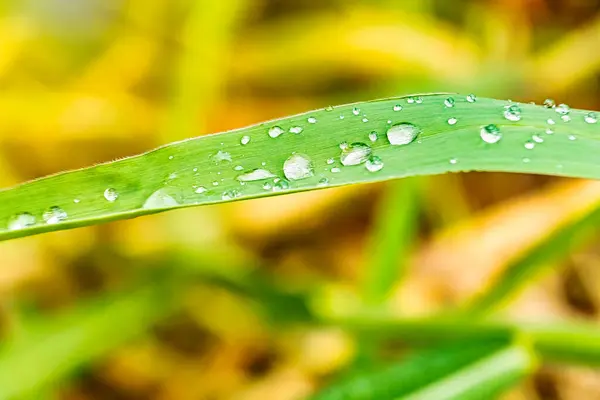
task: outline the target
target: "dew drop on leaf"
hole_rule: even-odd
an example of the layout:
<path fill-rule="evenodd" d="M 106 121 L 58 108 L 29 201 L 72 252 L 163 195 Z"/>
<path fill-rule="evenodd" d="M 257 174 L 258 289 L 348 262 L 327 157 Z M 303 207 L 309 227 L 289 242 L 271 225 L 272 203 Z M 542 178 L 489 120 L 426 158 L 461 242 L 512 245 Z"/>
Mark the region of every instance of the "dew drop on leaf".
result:
<path fill-rule="evenodd" d="M 376 142 L 378 138 L 377 132 L 373 131 L 369 134 L 369 140 L 372 142 Z"/>
<path fill-rule="evenodd" d="M 314 117 L 310 117 L 306 120 L 311 124 L 313 124 L 317 123 L 317 119 Z"/>
<path fill-rule="evenodd" d="M 504 111 L 504 115 L 505 119 L 510 120 L 508 121 L 516 122 L 521 120 L 521 110 L 519 106 L 514 104 L 512 105 L 511 105 Z"/>
<path fill-rule="evenodd" d="M 268 134 L 271 138 L 276 138 L 283 134 L 284 132 L 284 131 L 281 127 L 277 126 L 274 126 L 270 128 L 269 127 Z"/>
<path fill-rule="evenodd" d="M 525 148 L 529 150 L 531 150 L 535 148 L 535 143 L 530 141 L 527 141 L 524 145 Z"/>
<path fill-rule="evenodd" d="M 159 189 L 153 193 L 147 198 L 142 207 L 145 209 L 156 209 L 173 207 L 179 205 L 179 203 L 163 189 Z"/>
<path fill-rule="evenodd" d="M 596 124 L 598 121 L 598 117 L 596 113 L 595 112 L 591 112 L 587 114 L 586 114 L 584 118 L 584 121 L 589 124 Z"/>
<path fill-rule="evenodd" d="M 207 192 L 207 188 L 203 186 L 200 186 L 196 188 L 194 192 L 198 194 L 202 194 L 206 192 Z"/>
<path fill-rule="evenodd" d="M 399 104 L 397 104 L 393 106 L 393 111 L 400 111 L 404 108 Z"/>
<path fill-rule="evenodd" d="M 283 168 L 284 174 L 288 180 L 299 180 L 307 178 L 313 175 L 313 167 L 311 159 L 307 156 L 303 154 L 292 154 L 284 163 Z"/>
<path fill-rule="evenodd" d="M 477 101 L 477 97 L 473 94 L 470 94 L 466 96 L 466 98 L 467 102 L 471 103 L 475 103 Z"/>
<path fill-rule="evenodd" d="M 295 134 L 300 134 L 303 130 L 303 128 L 299 126 L 294 126 L 289 129 L 289 132 Z"/>
<path fill-rule="evenodd" d="M 380 157 L 376 156 L 372 156 L 366 161 L 365 165 L 366 169 L 370 172 L 376 172 L 381 170 L 384 166 L 383 160 Z"/>
<path fill-rule="evenodd" d="M 556 105 L 555 101 L 552 99 L 547 99 L 543 102 L 543 106 L 546 108 L 554 108 Z"/>
<path fill-rule="evenodd" d="M 456 118 L 452 117 L 448 119 L 447 122 L 450 125 L 454 125 L 459 121 Z"/>
<path fill-rule="evenodd" d="M 48 224 L 55 224 L 65 220 L 68 218 L 68 213 L 61 208 L 57 206 L 53 206 L 43 213 L 43 220 Z"/>
<path fill-rule="evenodd" d="M 250 136 L 246 135 L 245 135 L 241 138 L 240 143 L 243 145 L 247 145 L 250 141 L 251 140 Z"/>
<path fill-rule="evenodd" d="M 386 134 L 390 144 L 395 145 L 405 145 L 410 143 L 415 140 L 418 135 L 421 131 L 418 127 L 410 123 L 402 123 L 393 125 L 387 130 Z"/>
<path fill-rule="evenodd" d="M 370 156 L 371 156 L 372 150 L 370 146 L 364 143 L 360 142 L 356 142 L 343 149 L 340 158 L 341 163 L 345 166 L 349 166 L 358 165 L 367 161 Z"/>
<path fill-rule="evenodd" d="M 256 169 L 250 172 L 237 176 L 236 179 L 241 182 L 245 182 L 261 180 L 272 178 L 276 176 L 276 175 L 265 169 Z"/>
<path fill-rule="evenodd" d="M 12 231 L 17 230 L 23 229 L 27 227 L 35 225 L 37 221 L 35 216 L 27 212 L 26 212 L 15 215 L 11 218 L 8 223 L 8 229 Z"/>
<path fill-rule="evenodd" d="M 118 192 L 113 188 L 107 188 L 104 192 L 104 197 L 107 201 L 112 202 L 116 201 L 119 196 Z"/>
<path fill-rule="evenodd" d="M 451 97 L 449 97 L 445 99 L 444 102 L 445 107 L 450 108 L 454 107 L 455 103 L 455 100 Z"/>
<path fill-rule="evenodd" d="M 483 141 L 490 144 L 498 143 L 502 139 L 502 135 L 499 128 L 495 124 L 490 124 L 481 128 L 480 132 L 480 136 Z"/>

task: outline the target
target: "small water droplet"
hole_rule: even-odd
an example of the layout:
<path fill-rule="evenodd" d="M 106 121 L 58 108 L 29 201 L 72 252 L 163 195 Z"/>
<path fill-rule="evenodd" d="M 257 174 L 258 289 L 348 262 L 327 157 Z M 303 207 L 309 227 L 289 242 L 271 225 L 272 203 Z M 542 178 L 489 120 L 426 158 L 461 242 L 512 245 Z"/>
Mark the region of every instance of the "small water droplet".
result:
<path fill-rule="evenodd" d="M 272 185 L 268 182 L 265 182 L 262 187 L 263 187 L 264 190 L 270 190 L 272 189 Z"/>
<path fill-rule="evenodd" d="M 447 123 L 450 125 L 454 125 L 459 121 L 455 118 L 454 117 L 447 119 Z"/>
<path fill-rule="evenodd" d="M 328 105 L 325 109 L 325 111 L 330 112 L 334 110 L 334 107 L 330 105 Z"/>
<path fill-rule="evenodd" d="M 333 164 L 335 162 L 334 158 L 330 158 L 328 159 L 327 159 L 326 163 L 329 165 Z"/>
<path fill-rule="evenodd" d="M 203 186 L 200 186 L 196 188 L 194 192 L 198 194 L 202 194 L 206 192 L 207 192 L 208 189 L 207 188 Z"/>
<path fill-rule="evenodd" d="M 397 104 L 393 106 L 393 111 L 396 111 L 397 112 L 402 110 L 404 108 L 399 104 Z"/>
<path fill-rule="evenodd" d="M 418 104 L 422 104 L 423 102 L 423 97 L 419 96 L 415 98 L 415 102 Z"/>
<path fill-rule="evenodd" d="M 284 179 L 280 179 L 275 182 L 273 186 L 273 191 L 277 192 L 279 191 L 288 190 L 290 187 L 290 185 L 288 181 Z"/>
<path fill-rule="evenodd" d="M 79 204 L 80 203 L 80 199 L 76 198 L 74 200 L 73 198 L 73 202 L 76 204 Z"/>
<path fill-rule="evenodd" d="M 284 175 L 290 180 L 299 180 L 307 178 L 313 175 L 313 167 L 311 159 L 307 156 L 302 154 L 293 154 L 285 161 L 283 167 Z"/>
<path fill-rule="evenodd" d="M 244 170 L 244 167 L 241 165 L 236 165 L 233 169 L 236 171 L 240 171 Z"/>
<path fill-rule="evenodd" d="M 372 143 L 373 142 L 377 141 L 378 137 L 377 133 L 376 131 L 372 131 L 369 135 L 369 139 Z"/>
<path fill-rule="evenodd" d="M 27 227 L 35 225 L 37 221 L 35 216 L 27 212 L 25 212 L 16 215 L 9 220 L 8 225 L 8 229 L 12 231 L 17 230 L 23 229 Z"/>
<path fill-rule="evenodd" d="M 534 149 L 535 145 L 535 143 L 530 141 L 527 141 L 524 145 L 525 148 L 529 150 L 530 150 Z"/>
<path fill-rule="evenodd" d="M 214 186 L 218 186 L 219 184 L 219 182 L 217 181 L 213 181 L 212 184 Z"/>
<path fill-rule="evenodd" d="M 61 208 L 57 206 L 53 206 L 43 213 L 43 220 L 48 224 L 55 224 L 63 221 L 68 218 L 68 213 Z"/>
<path fill-rule="evenodd" d="M 555 119 L 550 118 L 548 120 L 547 118 L 547 123 L 550 125 L 554 125 L 557 123 L 553 120 Z"/>
<path fill-rule="evenodd" d="M 412 97 L 408 97 L 406 100 L 407 103 L 410 104 L 414 104 L 415 102 L 415 98 L 411 96 Z"/>
<path fill-rule="evenodd" d="M 570 113 L 570 108 L 568 105 L 564 104 L 561 104 L 557 106 L 556 105 L 555 112 L 561 115 L 566 115 Z"/>
<path fill-rule="evenodd" d="M 230 190 L 228 190 L 222 193 L 221 199 L 225 201 L 234 199 L 241 196 L 240 192 L 234 189 Z"/>
<path fill-rule="evenodd" d="M 467 102 L 471 103 L 475 103 L 477 101 L 477 97 L 473 94 L 470 94 L 466 96 L 466 98 Z"/>
<path fill-rule="evenodd" d="M 495 124 L 490 124 L 481 128 L 480 132 L 480 136 L 484 142 L 491 144 L 497 143 L 502 139 L 502 135 L 499 128 Z"/>
<path fill-rule="evenodd" d="M 237 176 L 236 179 L 241 182 L 245 182 L 261 180 L 272 178 L 277 176 L 265 169 L 255 169 L 247 173 Z"/>
<path fill-rule="evenodd" d="M 193 172 L 198 172 L 198 168 L 196 166 L 194 169 L 193 167 Z"/>
<path fill-rule="evenodd" d="M 310 117 L 307 119 L 308 123 L 313 124 L 317 123 L 317 119 L 314 117 Z"/>
<path fill-rule="evenodd" d="M 211 156 L 211 157 L 215 163 L 227 162 L 231 162 L 232 160 L 230 153 L 220 150 L 218 152 Z"/>
<path fill-rule="evenodd" d="M 284 131 L 281 127 L 277 126 L 274 126 L 270 128 L 269 127 L 268 134 L 271 138 L 276 138 L 283 134 L 284 132 Z"/>
<path fill-rule="evenodd" d="M 174 156 L 172 155 L 168 157 L 169 160 L 173 160 Z"/>
<path fill-rule="evenodd" d="M 520 121 L 521 119 L 521 110 L 519 106 L 515 104 L 508 106 L 504 112 L 504 117 L 508 120 L 514 122 Z"/>
<path fill-rule="evenodd" d="M 554 130 L 549 128 L 547 129 L 546 129 L 545 133 L 548 135 L 550 135 L 554 134 Z"/>
<path fill-rule="evenodd" d="M 596 124 L 598 121 L 598 117 L 596 113 L 594 112 L 589 112 L 589 113 L 585 115 L 584 120 L 586 123 L 591 124 Z"/>
<path fill-rule="evenodd" d="M 323 178 L 321 178 L 318 183 L 318 186 L 327 186 L 329 184 L 329 180 L 325 177 Z"/>
<path fill-rule="evenodd" d="M 445 107 L 450 108 L 454 107 L 455 103 L 455 100 L 451 97 L 449 97 L 445 99 L 444 102 Z"/>
<path fill-rule="evenodd" d="M 393 125 L 387 130 L 386 134 L 390 144 L 395 145 L 405 145 L 410 143 L 415 140 L 421 131 L 418 127 L 410 123 L 402 123 Z"/>
<path fill-rule="evenodd" d="M 367 123 L 369 121 L 365 116 L 363 119 L 362 117 L 362 122 L 365 123 Z"/>
<path fill-rule="evenodd" d="M 339 144 L 339 148 L 342 150 L 346 150 L 349 146 L 348 142 L 344 141 Z"/>
<path fill-rule="evenodd" d="M 337 167 L 333 167 L 332 169 L 331 167 L 331 172 L 333 173 L 337 173 L 341 172 L 341 169 Z"/>
<path fill-rule="evenodd" d="M 525 158 L 522 159 L 523 163 L 529 163 L 531 160 L 530 159 L 525 157 Z"/>
<path fill-rule="evenodd" d="M 356 107 L 354 107 L 352 111 L 353 115 L 358 116 L 360 113 L 360 109 Z"/>
<path fill-rule="evenodd" d="M 563 165 L 561 164 L 557 164 L 556 167 L 558 169 L 562 169 L 563 167 Z"/>
<path fill-rule="evenodd" d="M 240 143 L 243 145 L 247 145 L 250 141 L 251 140 L 250 136 L 246 135 L 245 135 L 241 138 Z"/>
<path fill-rule="evenodd" d="M 450 164 L 457 164 L 457 160 L 456 158 L 452 158 L 449 160 Z"/>
<path fill-rule="evenodd" d="M 341 120 L 342 120 L 346 117 L 344 115 L 340 115 L 339 118 Z"/>
<path fill-rule="evenodd" d="M 358 165 L 365 162 L 371 156 L 372 150 L 370 146 L 364 143 L 356 142 L 344 149 L 342 149 L 342 154 L 340 155 L 340 159 L 341 163 L 345 166 L 349 166 Z"/>
<path fill-rule="evenodd" d="M 178 175 L 176 174 L 178 173 L 172 173 L 168 176 L 168 180 L 172 180 L 176 179 Z"/>
<path fill-rule="evenodd" d="M 289 129 L 289 133 L 290 132 L 294 134 L 300 134 L 303 130 L 303 128 L 299 126 L 294 126 Z"/>
<path fill-rule="evenodd" d="M 571 121 L 571 117 L 568 115 L 562 115 L 561 118 L 562 121 L 567 123 Z"/>
<path fill-rule="evenodd" d="M 107 188 L 104 192 L 104 197 L 107 201 L 112 202 L 116 201 L 119 196 L 118 192 L 113 188 Z"/>
<path fill-rule="evenodd" d="M 577 139 L 575 135 L 569 135 L 568 138 L 569 140 L 573 141 Z"/>
<path fill-rule="evenodd" d="M 379 171 L 384 168 L 384 163 L 382 159 L 380 157 L 373 155 L 375 156 L 371 156 L 366 162 L 365 165 L 366 169 L 370 172 L 375 172 Z"/>
<path fill-rule="evenodd" d="M 556 103 L 555 102 L 553 99 L 547 99 L 543 102 L 543 106 L 546 108 L 552 108 L 556 107 Z"/>
<path fill-rule="evenodd" d="M 179 203 L 163 189 L 159 189 L 153 193 L 147 198 L 142 207 L 145 209 L 157 209 L 173 207 L 179 205 Z"/>
<path fill-rule="evenodd" d="M 532 138 L 534 142 L 539 143 L 543 143 L 544 141 L 544 140 L 540 135 L 536 134 L 532 135 Z"/>

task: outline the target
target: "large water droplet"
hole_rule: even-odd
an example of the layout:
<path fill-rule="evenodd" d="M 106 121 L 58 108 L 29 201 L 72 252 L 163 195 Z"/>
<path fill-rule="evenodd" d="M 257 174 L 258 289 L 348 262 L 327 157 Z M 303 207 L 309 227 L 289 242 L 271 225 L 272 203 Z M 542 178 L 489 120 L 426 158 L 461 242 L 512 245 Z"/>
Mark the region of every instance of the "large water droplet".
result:
<path fill-rule="evenodd" d="M 392 145 L 405 145 L 410 143 L 415 140 L 418 135 L 421 131 L 418 127 L 410 123 L 401 123 L 399 124 L 393 125 L 387 130 L 386 134 L 389 141 Z"/>
<path fill-rule="evenodd" d="M 269 127 L 268 134 L 271 138 L 276 138 L 283 134 L 284 132 L 284 131 L 281 127 L 277 126 L 274 126 L 270 128 Z"/>
<path fill-rule="evenodd" d="M 379 171 L 384 167 L 384 163 L 382 159 L 380 157 L 376 156 L 372 156 L 366 161 L 365 165 L 366 169 L 371 172 L 375 172 Z"/>
<path fill-rule="evenodd" d="M 498 142 L 502 139 L 502 135 L 499 128 L 493 124 L 489 124 L 488 126 L 482 127 L 480 131 L 480 135 L 483 141 L 487 143 L 493 144 Z"/>
<path fill-rule="evenodd" d="M 43 213 L 43 220 L 48 224 L 55 224 L 63 221 L 68 218 L 68 213 L 61 208 L 57 206 L 53 206 Z"/>
<path fill-rule="evenodd" d="M 246 135 L 241 138 L 240 143 L 243 145 L 247 145 L 250 141 L 251 140 L 250 136 Z"/>
<path fill-rule="evenodd" d="M 598 117 L 596 113 L 595 112 L 591 112 L 587 114 L 586 114 L 584 118 L 584 121 L 589 124 L 594 124 L 598 122 Z"/>
<path fill-rule="evenodd" d="M 252 171 L 238 176 L 237 175 L 237 180 L 241 182 L 244 182 L 262 180 L 267 179 L 275 177 L 275 175 L 269 171 L 265 169 L 256 169 Z"/>
<path fill-rule="evenodd" d="M 104 192 L 104 197 L 107 201 L 112 202 L 116 201 L 119 196 L 118 192 L 113 188 L 107 188 Z"/>
<path fill-rule="evenodd" d="M 299 180 L 307 178 L 313 175 L 313 167 L 312 162 L 308 156 L 301 154 L 292 154 L 284 163 L 283 168 L 284 174 L 288 179 L 293 180 Z"/>
<path fill-rule="evenodd" d="M 519 106 L 514 104 L 508 107 L 504 112 L 504 116 L 507 120 L 511 121 L 516 122 L 521 120 L 521 110 Z"/>
<path fill-rule="evenodd" d="M 16 215 L 9 220 L 8 225 L 8 229 L 12 231 L 15 230 L 19 230 L 36 224 L 36 217 L 29 213 L 25 212 Z"/>
<path fill-rule="evenodd" d="M 173 207 L 179 205 L 179 203 L 163 189 L 159 189 L 150 195 L 146 200 L 143 205 L 143 209 L 156 209 Z"/>
<path fill-rule="evenodd" d="M 364 143 L 356 142 L 343 149 L 340 156 L 340 160 L 343 165 L 348 166 L 358 165 L 365 162 L 371 156 L 372 150 L 370 146 Z"/>
<path fill-rule="evenodd" d="M 561 104 L 557 106 L 556 105 L 555 112 L 561 115 L 566 115 L 570 113 L 570 108 L 568 105 L 564 104 Z"/>
<path fill-rule="evenodd" d="M 547 108 L 554 108 L 556 105 L 554 100 L 552 99 L 546 99 L 543 103 L 544 107 Z"/>
<path fill-rule="evenodd" d="M 294 126 L 289 129 L 290 133 L 296 134 L 300 134 L 303 130 L 303 128 L 299 126 Z"/>

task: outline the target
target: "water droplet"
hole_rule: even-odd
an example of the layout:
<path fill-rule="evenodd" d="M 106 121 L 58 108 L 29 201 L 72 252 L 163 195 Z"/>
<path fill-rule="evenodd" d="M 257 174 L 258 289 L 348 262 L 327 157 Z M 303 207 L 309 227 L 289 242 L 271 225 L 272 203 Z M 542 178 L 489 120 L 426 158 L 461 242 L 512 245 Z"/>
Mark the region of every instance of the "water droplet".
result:
<path fill-rule="evenodd" d="M 273 186 L 273 191 L 277 192 L 279 191 L 288 190 L 290 187 L 290 185 L 288 181 L 284 179 L 280 179 L 275 182 Z"/>
<path fill-rule="evenodd" d="M 410 143 L 415 140 L 419 133 L 421 132 L 419 128 L 414 125 L 410 123 L 401 123 L 392 126 L 387 130 L 386 134 L 389 141 L 392 145 L 405 145 Z"/>
<path fill-rule="evenodd" d="M 353 115 L 358 116 L 360 113 L 360 109 L 356 107 L 354 107 L 352 111 Z"/>
<path fill-rule="evenodd" d="M 346 117 L 344 115 L 340 115 L 339 118 L 341 120 L 342 120 Z"/>
<path fill-rule="evenodd" d="M 173 207 L 179 205 L 179 203 L 163 189 L 159 189 L 153 193 L 147 198 L 142 207 L 145 209 L 156 209 Z"/>
<path fill-rule="evenodd" d="M 564 104 L 561 104 L 557 106 L 556 105 L 555 112 L 561 115 L 566 115 L 570 113 L 570 108 L 568 105 Z"/>
<path fill-rule="evenodd" d="M 313 124 L 317 123 L 317 119 L 314 117 L 310 117 L 306 120 L 311 124 Z"/>
<path fill-rule="evenodd" d="M 331 167 L 331 172 L 333 173 L 337 173 L 341 172 L 341 169 L 337 167 L 333 167 L 332 169 Z"/>
<path fill-rule="evenodd" d="M 241 138 L 240 143 L 243 145 L 247 145 L 250 141 L 251 140 L 250 136 L 246 135 Z"/>
<path fill-rule="evenodd" d="M 423 102 L 423 97 L 419 96 L 415 98 L 415 102 L 418 104 L 422 104 Z"/>
<path fill-rule="evenodd" d="M 519 106 L 515 104 L 508 106 L 508 108 L 504 111 L 504 116 L 507 120 L 511 121 L 516 122 L 521 120 L 521 110 Z"/>
<path fill-rule="evenodd" d="M 449 160 L 450 164 L 457 164 L 457 159 L 455 158 L 453 158 Z"/>
<path fill-rule="evenodd" d="M 104 192 L 104 197 L 107 201 L 112 202 L 116 201 L 119 196 L 118 192 L 113 188 L 107 188 Z"/>
<path fill-rule="evenodd" d="M 454 125 L 459 121 L 455 118 L 454 117 L 447 119 L 447 123 L 450 125 Z"/>
<path fill-rule="evenodd" d="M 254 170 L 244 174 L 237 176 L 237 180 L 241 182 L 244 182 L 262 180 L 267 179 L 275 177 L 275 175 L 269 171 L 265 169 L 254 169 Z"/>
<path fill-rule="evenodd" d="M 407 103 L 410 104 L 414 104 L 415 102 L 415 98 L 411 96 L 412 97 L 408 97 L 406 100 Z"/>
<path fill-rule="evenodd" d="M 222 200 L 232 200 L 236 198 L 241 196 L 240 192 L 234 189 L 233 188 L 232 190 L 224 191 L 221 197 Z"/>
<path fill-rule="evenodd" d="M 527 141 L 524 145 L 525 148 L 529 150 L 530 150 L 534 149 L 535 145 L 535 143 L 530 141 Z"/>
<path fill-rule="evenodd" d="M 193 167 L 193 172 L 198 172 L 198 168 L 196 166 L 194 169 Z"/>
<path fill-rule="evenodd" d="M 168 176 L 168 180 L 172 180 L 176 179 L 178 175 L 176 174 L 178 173 L 172 173 Z"/>
<path fill-rule="evenodd" d="M 550 119 L 547 119 L 547 123 L 550 125 L 555 125 L 556 123 L 552 118 L 548 118 Z"/>
<path fill-rule="evenodd" d="M 567 123 L 571 121 L 571 117 L 568 115 L 562 115 L 561 117 L 562 121 Z"/>
<path fill-rule="evenodd" d="M 377 141 L 378 137 L 377 132 L 373 131 L 369 134 L 369 138 L 371 142 L 373 142 Z"/>
<path fill-rule="evenodd" d="M 277 126 L 273 126 L 275 127 L 271 127 L 268 131 L 268 135 L 272 138 L 276 138 L 283 134 L 284 132 L 284 131 L 281 127 Z"/>
<path fill-rule="evenodd" d="M 270 190 L 272 189 L 272 185 L 268 182 L 265 182 L 263 185 L 263 189 L 266 190 Z"/>
<path fill-rule="evenodd" d="M 404 108 L 399 104 L 397 104 L 393 106 L 393 111 L 400 111 Z"/>
<path fill-rule="evenodd" d="M 206 192 L 207 192 L 207 188 L 203 186 L 200 186 L 196 188 L 194 192 L 198 194 L 202 194 Z"/>
<path fill-rule="evenodd" d="M 362 122 L 365 123 L 367 123 L 369 121 L 365 116 L 363 119 L 362 117 Z"/>
<path fill-rule="evenodd" d="M 57 206 L 53 206 L 43 213 L 43 220 L 48 224 L 55 224 L 67 219 L 68 215 L 66 211 L 61 208 Z"/>
<path fill-rule="evenodd" d="M 327 186 L 329 184 L 329 180 L 328 179 L 324 177 L 325 178 L 321 178 L 318 183 L 318 186 Z"/>
<path fill-rule="evenodd" d="M 473 94 L 470 94 L 466 96 L 466 98 L 467 102 L 471 103 L 475 103 L 477 101 L 477 97 Z"/>
<path fill-rule="evenodd" d="M 326 107 L 325 110 L 325 111 L 330 112 L 334 110 L 334 107 L 330 105 Z"/>
<path fill-rule="evenodd" d="M 554 108 L 556 105 L 555 101 L 552 99 L 546 99 L 543 103 L 544 107 L 547 108 Z"/>
<path fill-rule="evenodd" d="M 326 163 L 329 165 L 333 164 L 335 162 L 334 158 L 330 158 L 328 159 L 327 159 Z"/>
<path fill-rule="evenodd" d="M 531 160 L 530 159 L 525 157 L 525 158 L 522 159 L 523 163 L 529 163 Z"/>
<path fill-rule="evenodd" d="M 80 199 L 76 198 L 74 200 L 73 198 L 73 202 L 76 204 L 79 204 L 80 203 Z"/>
<path fill-rule="evenodd" d="M 36 217 L 31 214 L 27 212 L 25 212 L 16 215 L 9 220 L 8 225 L 8 229 L 12 231 L 17 230 L 23 229 L 27 227 L 32 226 L 36 224 Z"/>
<path fill-rule="evenodd" d="M 213 155 L 212 156 L 213 161 L 216 163 L 227 162 L 231 162 L 232 160 L 230 153 L 220 150 L 218 152 Z"/>
<path fill-rule="evenodd" d="M 219 184 L 219 182 L 217 181 L 213 181 L 212 184 L 214 186 L 218 186 Z"/>
<path fill-rule="evenodd" d="M 344 141 L 339 144 L 339 148 L 342 150 L 344 150 L 348 148 L 349 146 L 348 142 Z"/>
<path fill-rule="evenodd" d="M 451 97 L 449 97 L 445 99 L 444 102 L 445 107 L 450 108 L 454 107 L 455 103 L 455 100 Z"/>
<path fill-rule="evenodd" d="M 346 148 L 342 150 L 342 154 L 340 156 L 340 160 L 343 165 L 348 166 L 358 165 L 365 162 L 371 156 L 372 150 L 370 146 L 364 143 L 358 142 L 352 144 Z"/>
<path fill-rule="evenodd" d="M 384 166 L 383 160 L 380 157 L 376 156 L 372 156 L 366 161 L 365 165 L 366 169 L 370 172 L 376 172 L 381 170 Z"/>
<path fill-rule="evenodd" d="M 587 114 L 586 114 L 584 118 L 584 121 L 589 124 L 594 124 L 598 122 L 598 117 L 596 113 L 595 112 L 591 112 Z"/>
<path fill-rule="evenodd" d="M 569 135 L 568 138 L 569 140 L 573 141 L 577 139 L 575 135 Z"/>
<path fill-rule="evenodd" d="M 313 167 L 312 162 L 308 156 L 301 154 L 293 154 L 285 161 L 283 167 L 284 175 L 290 180 L 299 180 L 307 178 L 313 175 Z"/>
<path fill-rule="evenodd" d="M 299 126 L 295 126 L 291 128 L 290 127 L 289 131 L 294 134 L 300 134 L 303 130 L 303 128 Z"/>
<path fill-rule="evenodd" d="M 538 134 L 534 134 L 533 136 L 532 134 L 532 138 L 534 142 L 539 143 L 543 143 L 544 141 L 544 139 L 540 136 Z"/>
<path fill-rule="evenodd" d="M 547 129 L 546 129 L 545 133 L 548 135 L 550 135 L 554 134 L 554 130 L 549 128 Z"/>
<path fill-rule="evenodd" d="M 169 160 L 173 160 L 174 156 L 172 155 L 168 157 Z"/>
<path fill-rule="evenodd" d="M 488 126 L 482 127 L 480 131 L 480 135 L 483 141 L 487 143 L 492 144 L 499 142 L 503 138 L 499 128 L 493 124 L 489 124 Z"/>

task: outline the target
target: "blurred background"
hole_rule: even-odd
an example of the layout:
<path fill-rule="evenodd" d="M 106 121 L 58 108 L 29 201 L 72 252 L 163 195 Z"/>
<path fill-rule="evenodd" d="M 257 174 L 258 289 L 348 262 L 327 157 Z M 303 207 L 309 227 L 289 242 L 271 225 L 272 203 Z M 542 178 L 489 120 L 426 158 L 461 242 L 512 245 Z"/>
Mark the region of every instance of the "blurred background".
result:
<path fill-rule="evenodd" d="M 14 394 L 31 399 L 302 399 L 342 375 L 362 358 L 357 338 L 343 330 L 320 323 L 313 315 L 343 298 L 348 308 L 361 293 L 374 294 L 368 271 L 373 264 L 392 264 L 389 287 L 375 289 L 375 303 L 405 317 L 425 315 L 467 302 L 490 285 L 515 259 L 587 213 L 600 202 L 599 182 L 515 174 L 467 173 L 357 186 L 191 209 L 0 243 L 0 331 L 5 352 L 0 352 L 0 375 L 9 376 Z M 600 110 L 600 0 L 220 0 L 4 0 L 0 2 L 0 188 L 38 177 L 142 152 L 171 141 L 234 128 L 327 105 L 422 92 L 459 92 L 540 104 L 548 97 L 577 108 Z M 563 249 L 543 262 L 495 313 L 504 317 L 543 321 L 565 318 L 598 320 L 600 303 L 600 236 L 597 227 L 551 246 Z M 600 398 L 600 373 L 586 368 L 548 365 L 506 395 L 505 399 L 567 399 Z M 409 349 L 400 343 L 384 356 L 400 360 Z"/>

